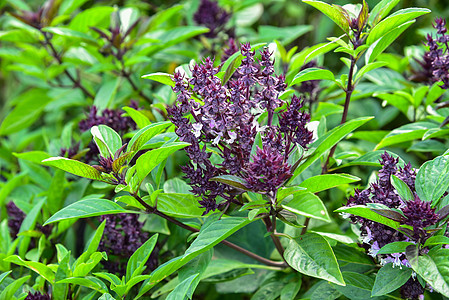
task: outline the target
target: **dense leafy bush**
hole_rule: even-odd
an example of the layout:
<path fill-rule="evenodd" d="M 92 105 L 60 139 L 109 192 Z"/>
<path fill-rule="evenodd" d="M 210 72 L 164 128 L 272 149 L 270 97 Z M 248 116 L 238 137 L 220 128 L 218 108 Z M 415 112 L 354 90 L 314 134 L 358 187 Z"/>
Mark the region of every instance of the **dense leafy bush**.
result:
<path fill-rule="evenodd" d="M 444 299 L 449 296 L 449 234 L 446 227 L 449 214 L 449 174 L 448 139 L 449 38 L 442 4 L 436 1 L 427 4 L 386 0 L 333 4 L 315 0 L 291 1 L 228 1 L 196 0 L 174 1 L 101 1 L 71 0 L 26 1 L 8 0 L 0 2 L 1 115 L 0 136 L 0 299 L 384 299 Z"/>

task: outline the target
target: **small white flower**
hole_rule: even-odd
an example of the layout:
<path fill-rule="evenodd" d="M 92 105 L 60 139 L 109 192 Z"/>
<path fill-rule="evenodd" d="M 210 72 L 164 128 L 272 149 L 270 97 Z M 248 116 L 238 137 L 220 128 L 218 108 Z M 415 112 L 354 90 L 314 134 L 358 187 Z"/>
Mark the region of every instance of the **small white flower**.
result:
<path fill-rule="evenodd" d="M 341 212 L 340 215 L 343 219 L 347 219 L 351 217 L 351 214 L 349 213 Z"/>
<path fill-rule="evenodd" d="M 222 136 L 222 133 L 218 133 L 214 140 L 213 140 L 212 144 L 216 146 L 219 143 Z"/>
<path fill-rule="evenodd" d="M 377 241 L 375 241 L 372 245 L 372 246 L 369 250 L 368 254 L 373 257 L 375 257 L 379 251 L 380 249 L 380 248 Z"/>
<path fill-rule="evenodd" d="M 226 141 L 228 144 L 232 144 L 235 140 L 237 138 L 237 134 L 234 132 L 228 131 L 228 133 L 229 137 L 231 138 Z"/>
<path fill-rule="evenodd" d="M 193 125 L 192 123 L 193 130 L 194 128 L 193 132 L 196 138 L 198 138 L 201 134 L 201 130 L 203 126 L 203 124 L 199 123 L 194 123 Z"/>
<path fill-rule="evenodd" d="M 372 239 L 372 235 L 371 230 L 367 227 L 366 229 L 367 233 L 364 237 L 363 235 L 363 243 L 367 243 L 368 244 Z"/>

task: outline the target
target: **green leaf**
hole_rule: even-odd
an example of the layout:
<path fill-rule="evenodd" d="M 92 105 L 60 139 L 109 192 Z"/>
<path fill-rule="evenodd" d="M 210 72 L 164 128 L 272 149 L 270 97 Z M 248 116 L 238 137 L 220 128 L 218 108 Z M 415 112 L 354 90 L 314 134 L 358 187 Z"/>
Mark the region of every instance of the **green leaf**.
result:
<path fill-rule="evenodd" d="M 399 222 L 395 221 L 394 221 L 375 212 L 371 209 L 369 207 L 360 205 L 355 205 L 357 206 L 346 207 L 342 207 L 334 211 L 336 212 L 347 213 L 362 217 L 379 223 L 383 224 L 392 228 L 395 229 L 399 228 L 400 224 Z"/>
<path fill-rule="evenodd" d="M 354 182 L 360 181 L 360 178 L 347 174 L 340 173 L 342 174 L 327 174 L 314 176 L 307 179 L 302 182 L 298 186 L 306 188 L 308 192 L 315 193 L 329 189 L 337 186 Z"/>
<path fill-rule="evenodd" d="M 199 273 L 197 273 L 190 276 L 178 284 L 174 290 L 170 293 L 166 299 L 169 300 L 187 299 L 187 295 L 190 289 L 199 282 Z"/>
<path fill-rule="evenodd" d="M 141 150 L 144 145 L 152 138 L 163 131 L 172 124 L 171 122 L 167 121 L 168 122 L 164 122 L 154 123 L 149 125 L 141 129 L 135 134 L 134 135 L 128 144 L 127 148 L 127 152 L 129 152 L 133 151 L 137 154 L 137 151 Z"/>
<path fill-rule="evenodd" d="M 303 274 L 314 277 L 324 279 L 339 285 L 345 285 L 345 283 L 335 256 L 328 242 L 324 238 L 317 234 L 312 233 L 308 233 L 295 240 L 291 240 L 284 253 L 284 257 L 289 265 L 294 269 Z"/>
<path fill-rule="evenodd" d="M 386 152 L 390 155 L 394 157 L 399 159 L 399 165 L 404 165 L 404 161 L 396 154 L 390 151 L 386 151 L 379 150 L 375 151 L 371 151 L 357 158 L 346 164 L 343 164 L 333 169 L 337 169 L 344 168 L 350 166 L 357 165 L 361 165 L 372 166 L 381 167 L 381 165 L 379 162 L 380 159 L 382 154 Z"/>
<path fill-rule="evenodd" d="M 5 272 L 1 274 L 0 275 L 0 285 L 6 277 L 13 271 L 11 270 L 6 272 Z"/>
<path fill-rule="evenodd" d="M 158 210 L 164 213 L 174 217 L 185 218 L 189 218 L 200 217 L 204 213 L 204 209 L 199 207 L 199 198 L 191 194 L 171 193 L 161 193 L 157 195 L 157 206 Z"/>
<path fill-rule="evenodd" d="M 169 86 L 174 87 L 175 86 L 175 82 L 172 79 L 170 74 L 159 72 L 155 73 L 154 73 L 143 75 L 142 78 L 152 80 Z"/>
<path fill-rule="evenodd" d="M 48 219 L 44 224 L 45 225 L 64 220 L 73 219 L 84 218 L 103 215 L 110 214 L 126 213 L 127 211 L 117 204 L 111 200 L 99 199 L 87 199 L 78 201 L 66 207 L 59 211 Z"/>
<path fill-rule="evenodd" d="M 107 293 L 108 290 L 105 284 L 99 279 L 91 276 L 87 276 L 83 278 L 79 278 L 73 277 L 64 279 L 57 282 L 58 283 L 68 283 L 83 286 L 92 289 L 101 293 Z"/>
<path fill-rule="evenodd" d="M 286 81 L 290 86 L 290 83 L 304 64 L 310 61 L 317 56 L 322 55 L 330 51 L 331 51 L 337 47 L 337 43 L 334 41 L 326 43 L 321 43 L 308 48 L 307 47 L 300 52 L 294 55 L 290 61 L 289 70 L 286 76 Z"/>
<path fill-rule="evenodd" d="M 316 68 L 308 68 L 298 73 L 293 79 L 289 86 L 291 86 L 305 81 L 314 80 L 330 80 L 334 82 L 335 78 L 332 72 L 328 70 L 324 69 Z"/>
<path fill-rule="evenodd" d="M 443 236 L 444 235 L 439 235 L 437 236 L 433 236 L 427 239 L 424 245 L 424 247 L 426 247 L 434 245 L 449 244 L 449 237 Z"/>
<path fill-rule="evenodd" d="M 114 158 L 114 155 L 118 149 L 122 147 L 122 141 L 120 135 L 116 131 L 109 127 L 105 125 L 100 125 L 98 126 L 93 126 L 91 129 L 91 133 L 100 151 L 102 156 L 106 158 L 110 157 Z M 103 145 L 106 146 L 107 152 L 102 149 Z"/>
<path fill-rule="evenodd" d="M 94 252 L 89 256 L 87 261 L 83 262 L 77 263 L 74 269 L 73 274 L 74 277 L 82 277 L 86 276 L 89 272 L 97 266 L 103 257 L 102 253 L 98 252 Z"/>
<path fill-rule="evenodd" d="M 371 26 L 376 24 L 386 16 L 387 16 L 392 9 L 401 1 L 399 0 L 382 0 L 371 10 L 368 22 Z"/>
<path fill-rule="evenodd" d="M 109 25 L 110 19 L 110 15 L 114 12 L 115 8 L 111 6 L 99 6 L 97 7 L 90 8 L 80 11 L 70 22 L 70 29 L 83 32 L 88 32 L 91 30 L 90 27 L 95 26 L 100 26 L 104 24 L 105 29 Z"/>
<path fill-rule="evenodd" d="M 42 164 L 55 167 L 70 173 L 78 176 L 87 178 L 101 181 L 105 181 L 98 170 L 89 165 L 86 164 L 79 161 L 66 158 L 62 157 L 52 157 L 42 161 Z"/>
<path fill-rule="evenodd" d="M 196 280 L 194 280 L 186 292 L 189 299 L 193 299 L 193 294 L 197 286 L 207 267 L 211 261 L 213 254 L 213 249 L 211 249 L 204 253 L 203 253 L 196 257 L 187 264 L 180 269 L 178 273 L 179 281 L 183 282 L 186 279 L 195 274 L 199 275 Z M 170 298 L 170 294 L 168 297 Z"/>
<path fill-rule="evenodd" d="M 280 296 L 280 300 L 294 300 L 301 287 L 302 283 L 302 280 L 299 278 L 298 277 L 296 282 L 291 282 L 286 285 L 282 288 Z"/>
<path fill-rule="evenodd" d="M 367 64 L 372 62 L 382 53 L 409 27 L 416 21 L 412 20 L 400 25 L 387 33 L 379 39 L 372 44 L 370 46 L 367 50 L 365 56 L 365 63 Z"/>
<path fill-rule="evenodd" d="M 298 166 L 289 182 L 292 182 L 292 180 L 308 167 L 322 156 L 331 148 L 341 140 L 348 134 L 364 124 L 374 117 L 363 117 L 361 118 L 353 119 L 335 128 L 330 131 L 324 136 L 318 139 L 315 143 L 318 145 L 314 152 L 305 160 L 305 162 Z"/>
<path fill-rule="evenodd" d="M 217 181 L 228 185 L 235 188 L 247 191 L 251 191 L 247 187 L 248 184 L 245 179 L 242 178 L 237 176 L 231 175 L 219 175 L 221 176 L 217 176 L 210 179 L 212 181 Z"/>
<path fill-rule="evenodd" d="M 87 34 L 86 33 L 67 28 L 59 27 L 45 27 L 41 29 L 43 30 L 41 31 L 48 32 L 49 32 L 53 34 L 65 37 L 76 40 L 76 39 L 80 39 L 85 42 L 91 44 L 95 45 L 97 44 L 97 40 Z"/>
<path fill-rule="evenodd" d="M 401 198 L 405 201 L 412 201 L 414 200 L 414 196 L 409 187 L 407 184 L 396 176 L 395 175 L 391 175 L 391 183 L 394 187 L 398 193 Z"/>
<path fill-rule="evenodd" d="M 94 100 L 94 104 L 98 109 L 100 111 L 105 109 L 110 106 L 120 85 L 121 79 L 121 77 L 114 77 L 114 78 L 106 81 L 102 84 L 96 95 Z"/>
<path fill-rule="evenodd" d="M 446 191 L 449 187 L 449 156 L 439 156 L 434 159 L 430 161 L 425 162 L 420 168 L 416 176 L 415 183 L 416 191 L 419 197 L 423 201 L 427 201 L 431 202 L 433 208 L 437 204 L 441 197 Z"/>
<path fill-rule="evenodd" d="M 149 258 L 157 242 L 158 234 L 155 234 L 149 239 L 133 253 L 129 260 L 127 264 L 126 273 L 126 282 L 129 282 L 130 279 L 141 274 L 145 267 L 145 265 Z"/>
<path fill-rule="evenodd" d="M 376 144 L 375 150 L 377 150 L 385 147 L 404 142 L 413 141 L 411 140 L 421 139 L 426 131 L 433 128 L 437 128 L 438 124 L 433 123 L 429 122 L 417 122 L 415 123 L 407 124 L 395 129 L 382 139 L 382 140 L 377 146 Z"/>
<path fill-rule="evenodd" d="M 383 254 L 400 253 L 405 252 L 407 247 L 407 246 L 412 245 L 414 244 L 410 242 L 404 242 L 398 241 L 400 242 L 394 242 L 387 244 L 380 249 L 377 253 L 377 255 Z"/>
<path fill-rule="evenodd" d="M 131 107 L 123 107 L 122 109 L 127 112 L 127 113 L 133 120 L 136 123 L 137 127 L 142 129 L 143 128 L 149 125 L 150 125 L 150 120 L 141 112 Z"/>
<path fill-rule="evenodd" d="M 207 251 L 231 235 L 251 222 L 251 221 L 245 218 L 235 217 L 227 217 L 210 223 L 203 226 L 198 236 L 186 251 L 184 255 L 175 258 L 163 264 L 151 273 L 150 284 L 153 285 L 162 280 L 200 254 Z"/>
<path fill-rule="evenodd" d="M 380 22 L 373 28 L 371 30 L 366 41 L 366 44 L 370 45 L 389 32 L 409 21 L 414 19 L 420 16 L 425 14 L 430 13 L 430 10 L 425 8 L 405 8 L 407 9 L 402 9 L 394 13 L 385 19 Z"/>
<path fill-rule="evenodd" d="M 55 274 L 49 267 L 42 263 L 38 262 L 30 261 L 26 261 L 24 260 L 20 257 L 16 255 L 12 255 L 5 258 L 4 257 L 4 261 L 13 263 L 20 266 L 23 266 L 37 273 L 44 278 L 50 283 L 54 283 L 55 278 Z"/>
<path fill-rule="evenodd" d="M 446 297 L 449 297 L 449 267 L 448 263 L 449 259 L 449 249 L 438 249 L 434 251 L 430 251 L 429 253 L 422 256 L 418 256 L 416 260 L 409 259 L 409 263 L 410 263 L 414 271 L 424 279 L 432 288 Z"/>
<path fill-rule="evenodd" d="M 30 126 L 39 118 L 47 104 L 53 100 L 47 95 L 47 91 L 42 89 L 30 89 L 17 97 L 10 102 L 17 103 L 13 110 L 8 112 L 8 113 L 3 120 L 0 126 L 0 136 L 12 134 Z M 39 102 L 35 100 L 39 98 Z"/>
<path fill-rule="evenodd" d="M 358 82 L 363 76 L 363 75 L 371 71 L 384 66 L 388 64 L 385 62 L 373 62 L 371 63 L 366 64 L 356 73 L 355 80 L 353 81 Z"/>
<path fill-rule="evenodd" d="M 330 5 L 326 3 L 320 1 L 312 0 L 303 0 L 303 2 L 308 4 L 314 7 L 320 11 L 327 16 L 342 29 L 345 33 L 349 33 L 349 25 L 347 20 L 340 9 L 333 5 Z"/>
<path fill-rule="evenodd" d="M 411 268 L 400 268 L 398 267 L 394 268 L 392 263 L 388 263 L 381 268 L 377 273 L 372 292 L 371 296 L 382 296 L 394 291 L 399 288 L 406 283 L 411 276 L 412 272 Z"/>
<path fill-rule="evenodd" d="M 149 173 L 158 165 L 176 151 L 186 147 L 190 145 L 189 143 L 179 142 L 174 142 L 166 145 L 160 148 L 149 151 L 145 153 L 138 158 L 136 162 L 136 173 L 138 178 L 141 183 Z"/>
<path fill-rule="evenodd" d="M 0 299 L 14 299 L 14 294 L 21 288 L 24 283 L 28 281 L 31 277 L 31 275 L 27 275 L 29 276 L 22 277 L 18 279 L 15 280 L 4 288 L 0 293 Z"/>
<path fill-rule="evenodd" d="M 310 192 L 298 192 L 293 195 L 293 199 L 288 202 L 287 204 L 283 204 L 282 207 L 287 210 L 294 213 L 311 218 L 327 222 L 331 222 L 326 208 L 324 204 L 319 197 L 314 194 Z"/>
<path fill-rule="evenodd" d="M 342 273 L 344 281 L 347 285 L 343 286 L 334 285 L 334 288 L 345 296 L 349 299 L 354 300 L 361 300 L 370 299 L 371 294 L 371 290 L 375 280 L 371 277 L 364 274 L 354 272 L 346 271 Z M 376 298 L 372 298 L 373 300 L 377 300 Z"/>
<path fill-rule="evenodd" d="M 43 151 L 28 151 L 30 152 L 16 153 L 12 153 L 15 157 L 33 162 L 39 164 L 41 164 L 42 161 L 46 159 L 51 158 L 51 156 L 47 153 Z"/>

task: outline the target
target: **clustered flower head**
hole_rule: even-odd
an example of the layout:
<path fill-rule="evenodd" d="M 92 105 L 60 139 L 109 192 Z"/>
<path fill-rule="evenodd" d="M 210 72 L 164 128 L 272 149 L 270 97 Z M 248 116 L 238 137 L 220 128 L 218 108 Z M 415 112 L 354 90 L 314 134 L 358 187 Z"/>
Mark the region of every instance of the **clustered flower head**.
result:
<path fill-rule="evenodd" d="M 374 257 L 378 256 L 377 253 L 382 247 L 390 243 L 401 241 L 420 243 L 424 243 L 429 236 L 425 228 L 437 223 L 439 217 L 431 207 L 429 202 L 422 201 L 416 194 L 415 185 L 416 171 L 412 169 L 410 163 L 406 164 L 403 168 L 397 166 L 398 162 L 398 158 L 395 159 L 386 152 L 381 155 L 380 162 L 383 168 L 379 171 L 378 180 L 370 185 L 367 189 L 361 191 L 356 188 L 354 196 L 349 197 L 347 206 L 360 205 L 365 205 L 371 203 L 376 203 L 385 205 L 393 209 L 399 209 L 402 213 L 404 217 L 401 223 L 413 227 L 413 231 L 410 237 L 385 225 L 360 217 L 352 216 L 351 219 L 355 222 L 361 224 L 361 232 L 363 239 L 363 247 Z M 414 201 L 406 201 L 400 197 L 390 181 L 391 175 L 394 175 L 406 183 L 415 196 Z M 405 253 L 392 253 L 394 254 L 379 255 L 382 264 L 391 263 L 395 266 L 404 266 L 411 267 L 406 258 Z M 418 299 L 418 295 L 421 295 L 423 290 L 420 286 L 420 282 L 411 279 L 404 286 L 400 292 L 405 294 L 407 299 Z"/>
<path fill-rule="evenodd" d="M 287 162 L 288 156 L 297 145 L 306 148 L 312 139 L 312 134 L 305 126 L 310 120 L 310 115 L 301 111 L 303 102 L 294 96 L 290 104 L 278 97 L 286 88 L 283 76 L 276 76 L 270 51 L 265 47 L 260 53 L 260 58 L 257 58 L 249 43 L 241 45 L 242 61 L 236 72 L 238 76 L 232 77 L 225 85 L 217 75 L 218 70 L 210 58 L 206 58 L 203 62 L 192 67 L 192 75 L 189 79 L 179 72 L 175 73 L 173 77 L 175 84 L 172 90 L 178 94 L 176 104 L 168 110 L 170 120 L 176 125 L 176 133 L 182 141 L 190 143 L 185 149 L 191 162 L 181 168 L 190 182 L 193 194 L 203 197 L 199 204 L 206 209 L 205 213 L 219 208 L 215 198 L 219 197 L 231 202 L 235 202 L 235 196 L 243 192 L 224 184 L 210 179 L 222 175 L 235 175 L 245 180 L 246 188 L 262 193 L 271 194 L 286 180 L 291 176 L 291 167 Z M 259 131 L 263 144 L 251 155 L 255 138 Z M 212 160 L 212 151 L 219 156 Z M 267 123 L 263 126 L 259 122 Z M 287 105 L 285 109 L 280 108 Z"/>
<path fill-rule="evenodd" d="M 22 224 L 26 216 L 26 214 L 18 207 L 14 204 L 15 203 L 11 201 L 7 203 L 6 208 L 8 216 L 8 226 L 10 231 L 10 235 L 12 238 L 16 238 Z M 52 225 L 43 226 L 40 224 L 36 224 L 36 230 L 41 232 L 48 237 L 52 230 Z M 29 247 L 33 248 L 35 242 L 33 238 Z"/>
<path fill-rule="evenodd" d="M 222 30 L 230 18 L 231 14 L 227 12 L 219 6 L 217 2 L 209 0 L 202 0 L 198 8 L 198 9 L 194 15 L 194 20 L 197 24 L 202 25 L 208 27 L 210 31 L 204 35 L 210 39 L 216 37 L 218 33 Z"/>
<path fill-rule="evenodd" d="M 449 35 L 447 35 L 446 20 L 442 18 L 436 18 L 433 27 L 438 31 L 435 38 L 430 34 L 426 36 L 427 41 L 426 45 L 429 46 L 429 51 L 425 53 L 424 61 L 429 61 L 431 66 L 432 82 L 436 82 L 440 81 L 444 84 L 440 87 L 444 89 L 449 89 L 449 48 L 448 43 L 449 39 Z"/>
<path fill-rule="evenodd" d="M 109 256 L 112 255 L 127 260 L 148 238 L 148 233 L 142 230 L 143 223 L 138 221 L 138 215 L 122 213 L 123 214 L 111 215 L 104 215 L 99 218 L 102 221 L 106 220 L 106 223 L 103 235 L 99 245 L 99 251 L 105 251 Z M 101 262 L 107 270 L 112 273 L 125 274 L 126 266 L 127 261 L 122 261 L 119 259 L 110 259 L 106 261 Z M 154 266 L 149 267 L 153 269 L 157 264 L 157 258 Z M 148 261 L 154 263 L 154 258 Z"/>

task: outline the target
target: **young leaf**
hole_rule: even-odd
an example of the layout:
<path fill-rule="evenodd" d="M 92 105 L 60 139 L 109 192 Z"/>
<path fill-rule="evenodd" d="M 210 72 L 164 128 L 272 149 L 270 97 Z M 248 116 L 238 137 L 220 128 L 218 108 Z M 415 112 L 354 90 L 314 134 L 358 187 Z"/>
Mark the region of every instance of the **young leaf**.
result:
<path fill-rule="evenodd" d="M 346 33 L 350 32 L 349 31 L 349 25 L 347 20 L 343 14 L 341 10 L 334 6 L 320 1 L 312 0 L 304 0 L 302 1 L 314 7 L 330 18 L 335 23 Z"/>
<path fill-rule="evenodd" d="M 73 219 L 84 218 L 103 215 L 110 214 L 126 213 L 127 211 L 120 206 L 114 202 L 110 200 L 100 199 L 87 199 L 78 201 L 64 208 L 56 213 L 47 220 L 44 224 L 45 225 L 64 220 Z"/>
<path fill-rule="evenodd" d="M 342 272 L 343 278 L 346 284 L 347 285 L 343 286 L 332 284 L 336 290 L 341 293 L 349 299 L 365 299 L 380 300 L 377 298 L 371 298 L 371 291 L 374 284 L 374 280 L 372 277 L 362 274 L 350 271 Z"/>
<path fill-rule="evenodd" d="M 172 79 L 170 75 L 170 74 L 158 72 L 156 73 L 154 73 L 143 75 L 142 78 L 147 79 L 148 79 L 167 85 L 173 87 L 175 86 L 175 82 Z"/>
<path fill-rule="evenodd" d="M 133 277 L 140 275 L 144 269 L 145 265 L 151 254 L 157 242 L 158 234 L 155 234 L 136 250 L 130 258 L 127 264 L 126 273 L 126 283 Z"/>
<path fill-rule="evenodd" d="M 449 187 L 449 156 L 440 156 L 430 161 L 425 162 L 420 168 L 416 176 L 415 184 L 417 193 L 419 197 L 422 201 L 430 201 L 433 207 L 437 204 L 441 197 L 446 191 Z"/>
<path fill-rule="evenodd" d="M 106 285 L 100 279 L 90 276 L 86 276 L 83 278 L 77 278 L 75 277 L 67 278 L 57 282 L 58 283 L 68 283 L 83 286 L 92 289 L 101 293 L 107 293 L 108 289 Z"/>
<path fill-rule="evenodd" d="M 345 285 L 345 283 L 335 256 L 328 242 L 324 238 L 317 234 L 312 233 L 308 233 L 295 240 L 291 240 L 284 253 L 284 257 L 289 265 L 300 273 L 330 281 L 338 285 Z"/>
<path fill-rule="evenodd" d="M 392 9 L 401 1 L 399 0 L 381 0 L 371 11 L 369 16 L 368 23 L 372 26 L 376 25 L 376 24 L 386 16 L 387 16 Z"/>
<path fill-rule="evenodd" d="M 433 128 L 437 128 L 438 124 L 433 123 L 423 121 L 425 122 L 418 122 L 404 125 L 395 129 L 385 136 L 380 143 L 376 145 L 375 150 L 376 150 L 392 145 L 417 139 L 421 139 L 426 131 Z"/>
<path fill-rule="evenodd" d="M 127 152 L 131 152 L 132 151 L 136 152 L 138 151 L 152 138 L 163 131 L 172 124 L 168 121 L 166 122 L 154 123 L 147 126 L 141 129 L 135 134 L 134 135 L 128 144 L 127 148 Z"/>
<path fill-rule="evenodd" d="M 314 80 L 330 80 L 334 82 L 335 78 L 332 72 L 328 70 L 324 69 L 316 68 L 308 68 L 298 73 L 293 79 L 289 86 L 291 86 L 305 81 Z"/>
<path fill-rule="evenodd" d="M 98 147 L 103 157 L 114 157 L 114 155 L 119 148 L 122 147 L 122 141 L 120 135 L 116 131 L 109 127 L 105 125 L 99 125 L 91 127 L 91 132 Z M 110 156 L 105 156 L 106 153 L 103 153 L 102 148 L 103 146 L 97 141 L 101 141 L 106 146 L 109 151 Z"/>
<path fill-rule="evenodd" d="M 177 151 L 190 145 L 189 143 L 179 142 L 176 142 L 167 144 L 163 147 L 149 151 L 139 157 L 136 162 L 136 173 L 140 182 L 142 182 L 149 173 L 159 164 L 166 159 L 172 154 Z"/>
<path fill-rule="evenodd" d="M 327 222 L 331 222 L 326 208 L 324 204 L 319 197 L 314 194 L 310 192 L 298 192 L 293 195 L 293 199 L 286 204 L 281 205 L 283 208 L 291 212 L 311 218 L 316 219 Z"/>
<path fill-rule="evenodd" d="M 141 112 L 131 107 L 123 107 L 122 109 L 127 112 L 127 113 L 133 120 L 136 123 L 137 127 L 141 129 L 149 125 L 150 125 L 150 121 L 148 117 L 147 117 Z"/>
<path fill-rule="evenodd" d="M 20 266 L 23 266 L 37 273 L 44 278 L 50 283 L 54 283 L 55 277 L 55 273 L 46 265 L 40 262 L 28 261 L 23 260 L 22 258 L 16 255 L 12 255 L 5 258 L 4 257 L 4 261 L 9 262 L 11 262 Z"/>
<path fill-rule="evenodd" d="M 398 193 L 401 198 L 405 201 L 412 201 L 414 200 L 414 196 L 409 187 L 407 184 L 396 176 L 395 175 L 391 175 L 391 183 L 394 187 Z"/>
<path fill-rule="evenodd" d="M 365 64 L 371 63 L 387 48 L 409 27 L 417 20 L 411 20 L 395 28 L 370 45 L 365 55 Z"/>
<path fill-rule="evenodd" d="M 430 12 L 430 10 L 425 8 L 405 8 L 407 9 L 402 9 L 396 12 L 385 19 L 372 28 L 370 32 L 366 41 L 366 45 L 370 45 L 389 32 L 394 29 L 401 25 L 422 15 L 426 14 Z"/>
<path fill-rule="evenodd" d="M 52 157 L 42 161 L 42 164 L 55 167 L 70 173 L 78 176 L 87 178 L 107 182 L 103 178 L 98 170 L 91 166 L 81 162 L 62 157 Z"/>
<path fill-rule="evenodd" d="M 360 181 L 360 178 L 347 174 L 326 174 L 322 175 L 319 175 L 311 177 L 303 181 L 299 186 L 306 188 L 308 192 L 315 193 L 329 189 L 337 186 L 354 182 Z"/>

